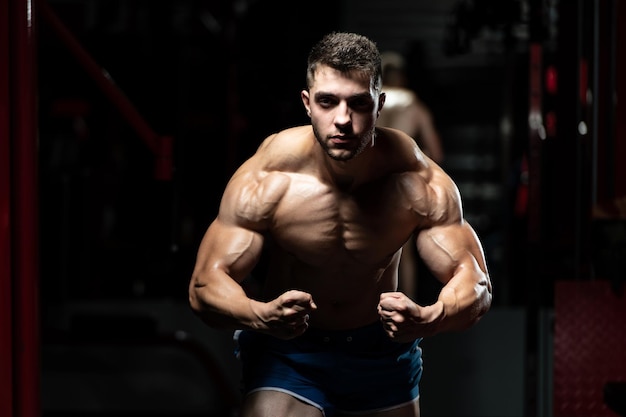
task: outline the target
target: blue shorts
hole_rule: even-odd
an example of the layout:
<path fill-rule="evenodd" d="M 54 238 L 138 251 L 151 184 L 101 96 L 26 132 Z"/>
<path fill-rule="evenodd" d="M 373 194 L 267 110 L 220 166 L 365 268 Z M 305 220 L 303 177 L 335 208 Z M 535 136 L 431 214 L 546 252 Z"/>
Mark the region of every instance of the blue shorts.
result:
<path fill-rule="evenodd" d="M 301 336 L 287 341 L 252 331 L 236 331 L 235 338 L 238 343 L 237 352 L 242 362 L 243 389 L 245 394 L 260 390 L 274 390 L 287 393 L 321 410 L 326 417 L 332 416 L 336 411 L 357 414 L 392 409 L 411 402 L 419 396 L 419 383 L 422 372 L 420 339 L 409 343 L 398 343 L 391 340 L 384 331 L 379 321 L 366 327 L 344 331 L 323 331 L 310 328 Z"/>

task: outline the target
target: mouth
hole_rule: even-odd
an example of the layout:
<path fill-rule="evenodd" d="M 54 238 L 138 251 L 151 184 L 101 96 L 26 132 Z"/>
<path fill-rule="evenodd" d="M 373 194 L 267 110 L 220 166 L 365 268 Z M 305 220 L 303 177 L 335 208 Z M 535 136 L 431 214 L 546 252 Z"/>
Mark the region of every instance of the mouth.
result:
<path fill-rule="evenodd" d="M 349 136 L 343 135 L 338 135 L 330 137 L 330 141 L 333 143 L 338 145 L 345 144 L 352 142 L 354 138 Z"/>

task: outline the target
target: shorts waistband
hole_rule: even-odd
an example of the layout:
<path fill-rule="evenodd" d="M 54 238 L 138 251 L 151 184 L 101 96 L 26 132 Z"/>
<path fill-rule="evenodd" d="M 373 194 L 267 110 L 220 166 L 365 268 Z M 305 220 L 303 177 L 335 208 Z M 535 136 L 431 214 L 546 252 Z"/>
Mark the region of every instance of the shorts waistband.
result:
<path fill-rule="evenodd" d="M 307 330 L 300 338 L 304 340 L 325 343 L 341 344 L 354 342 L 356 343 L 367 342 L 371 342 L 373 337 L 374 338 L 380 337 L 385 335 L 382 325 L 379 321 L 365 326 L 352 329 L 340 330 L 326 330 L 312 327 Z"/>

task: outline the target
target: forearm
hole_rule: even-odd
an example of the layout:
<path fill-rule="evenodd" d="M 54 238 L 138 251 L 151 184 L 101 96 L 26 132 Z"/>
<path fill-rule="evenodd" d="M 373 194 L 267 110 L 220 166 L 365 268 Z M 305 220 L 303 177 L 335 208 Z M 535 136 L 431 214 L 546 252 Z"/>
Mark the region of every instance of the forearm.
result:
<path fill-rule="evenodd" d="M 443 304 L 442 315 L 438 325 L 438 332 L 447 331 L 458 331 L 467 329 L 476 323 L 490 309 L 492 298 L 492 291 L 489 279 L 486 273 L 480 270 L 474 270 L 470 271 L 461 271 L 450 280 L 442 289 L 437 300 Z"/>
<path fill-rule="evenodd" d="M 255 312 L 255 305 L 261 303 L 248 297 L 242 287 L 236 282 L 229 279 L 214 280 L 212 284 L 202 284 L 199 279 L 193 278 L 189 291 L 190 305 L 194 313 L 205 323 L 211 327 L 223 329 L 259 329 L 263 323 Z"/>

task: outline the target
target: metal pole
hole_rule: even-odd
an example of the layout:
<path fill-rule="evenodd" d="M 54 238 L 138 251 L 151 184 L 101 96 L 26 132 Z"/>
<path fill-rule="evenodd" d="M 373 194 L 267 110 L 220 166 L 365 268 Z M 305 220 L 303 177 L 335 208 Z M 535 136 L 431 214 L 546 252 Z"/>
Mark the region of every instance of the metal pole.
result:
<path fill-rule="evenodd" d="M 10 133 L 9 54 L 9 0 L 0 0 L 0 387 L 0 416 L 13 416 L 13 351 L 12 324 L 13 316 L 12 312 L 11 253 L 11 196 Z"/>
<path fill-rule="evenodd" d="M 600 93 L 599 88 L 600 54 L 600 0 L 593 1 L 593 59 L 592 82 L 592 138 L 592 153 L 591 174 L 592 178 L 591 183 L 591 206 L 597 203 L 598 157 L 598 125 Z"/>
<path fill-rule="evenodd" d="M 37 128 L 38 124 L 36 100 L 36 59 L 35 30 L 36 26 L 34 4 L 33 0 L 13 0 L 11 15 L 12 45 L 11 77 L 13 90 L 11 90 L 11 124 L 12 165 L 13 175 L 12 182 L 13 222 L 14 232 L 12 242 L 14 267 L 12 276 L 14 308 L 13 349 L 14 365 L 15 417 L 40 417 L 40 365 L 39 302 L 38 286 L 39 282 L 38 187 Z"/>

